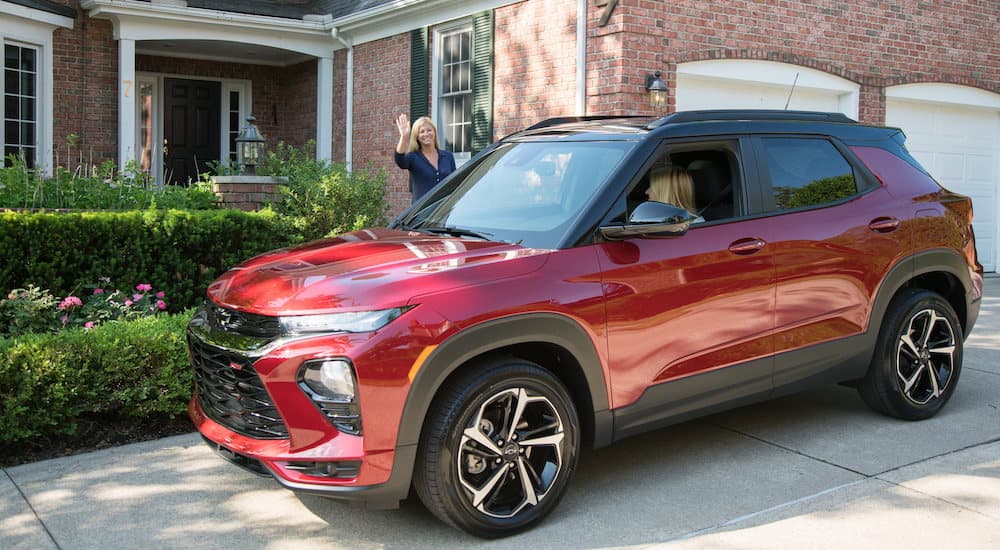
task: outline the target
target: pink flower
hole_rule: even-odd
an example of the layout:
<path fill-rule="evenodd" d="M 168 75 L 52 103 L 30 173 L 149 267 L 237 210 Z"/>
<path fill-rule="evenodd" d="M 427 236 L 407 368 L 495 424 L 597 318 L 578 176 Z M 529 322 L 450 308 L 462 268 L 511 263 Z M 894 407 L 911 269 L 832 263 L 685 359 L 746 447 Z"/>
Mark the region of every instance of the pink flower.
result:
<path fill-rule="evenodd" d="M 135 301 L 140 301 L 143 297 L 143 295 L 141 294 L 134 294 L 131 298 Z"/>
<path fill-rule="evenodd" d="M 127 307 L 129 307 L 134 303 L 130 300 L 125 300 L 124 305 Z"/>
<path fill-rule="evenodd" d="M 165 297 L 165 293 L 162 291 L 160 291 L 156 293 L 156 297 L 161 299 Z"/>
<path fill-rule="evenodd" d="M 92 329 L 94 326 L 94 322 L 90 321 L 89 321 L 84 324 L 84 328 L 87 329 Z"/>
<path fill-rule="evenodd" d="M 165 310 L 167 306 L 165 302 L 162 300 L 157 300 L 156 305 L 156 307 L 160 310 Z"/>
<path fill-rule="evenodd" d="M 60 321 L 61 321 L 63 325 L 66 325 L 68 323 L 69 319 L 68 315 L 64 315 L 60 317 Z"/>
<path fill-rule="evenodd" d="M 68 310 L 74 307 L 82 306 L 82 301 L 80 298 L 73 296 L 69 296 L 62 300 L 58 306 L 58 310 Z"/>
<path fill-rule="evenodd" d="M 101 288 L 94 288 L 93 290 L 93 294 L 95 295 L 99 295 L 104 294 L 104 290 Z"/>
<path fill-rule="evenodd" d="M 143 292 L 150 291 L 153 287 L 149 284 L 144 283 L 136 285 L 136 290 Z"/>

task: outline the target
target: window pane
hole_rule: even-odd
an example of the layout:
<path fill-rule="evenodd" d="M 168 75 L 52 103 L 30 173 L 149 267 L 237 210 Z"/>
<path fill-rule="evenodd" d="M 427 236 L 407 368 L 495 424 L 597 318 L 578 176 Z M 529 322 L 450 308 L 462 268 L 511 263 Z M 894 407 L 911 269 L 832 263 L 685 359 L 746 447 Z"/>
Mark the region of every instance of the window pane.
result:
<path fill-rule="evenodd" d="M 4 104 L 5 108 L 4 115 L 7 119 L 20 119 L 20 107 L 21 103 L 19 100 L 18 96 L 10 95 L 5 95 Z"/>
<path fill-rule="evenodd" d="M 20 94 L 28 96 L 35 96 L 35 74 L 31 73 L 21 73 L 21 85 Z"/>
<path fill-rule="evenodd" d="M 37 120 L 35 105 L 35 99 L 31 98 L 22 98 L 20 111 L 21 119 L 33 121 Z M 9 114 L 8 118 L 13 118 Z"/>
<path fill-rule="evenodd" d="M 470 77 L 471 67 L 471 63 L 463 63 L 455 67 L 459 74 L 459 89 L 465 91 L 471 90 Z"/>
<path fill-rule="evenodd" d="M 20 83 L 19 72 L 12 70 L 5 70 L 5 93 L 12 94 L 16 94 L 20 93 Z"/>
<path fill-rule="evenodd" d="M 34 147 L 24 147 L 20 150 L 23 152 L 24 158 L 25 163 L 28 168 L 35 168 L 35 158 L 36 152 Z"/>
<path fill-rule="evenodd" d="M 28 48 L 21 48 L 21 70 L 35 72 L 36 70 L 36 54 L 35 50 Z"/>
<path fill-rule="evenodd" d="M 466 33 L 461 33 L 461 60 L 467 60 L 471 59 L 471 32 Z"/>
<path fill-rule="evenodd" d="M 778 139 L 763 139 L 765 147 L 776 210 L 796 208 L 830 203 L 854 195 L 857 191 L 853 170 L 833 144 L 826 140 L 814 139 Z"/>
<path fill-rule="evenodd" d="M 19 52 L 20 48 L 10 45 L 5 45 L 5 59 L 4 66 L 7 68 L 17 68 L 19 64 Z"/>
<path fill-rule="evenodd" d="M 19 123 L 13 122 L 5 121 L 4 128 L 4 142 L 8 145 L 15 145 L 20 144 Z"/>
<path fill-rule="evenodd" d="M 21 145 L 33 145 L 35 142 L 35 124 L 31 122 L 25 122 L 21 124 Z"/>

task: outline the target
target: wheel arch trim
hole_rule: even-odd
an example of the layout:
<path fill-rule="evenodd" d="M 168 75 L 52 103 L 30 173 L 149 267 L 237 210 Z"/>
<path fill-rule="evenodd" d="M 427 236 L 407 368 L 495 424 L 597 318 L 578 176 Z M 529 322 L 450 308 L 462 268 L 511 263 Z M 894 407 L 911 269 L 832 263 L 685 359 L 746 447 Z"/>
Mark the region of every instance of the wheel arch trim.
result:
<path fill-rule="evenodd" d="M 586 387 L 593 406 L 593 411 L 578 411 L 578 414 L 594 414 L 595 444 L 610 442 L 610 422 L 601 421 L 604 416 L 610 419 L 607 385 L 603 365 L 593 342 L 588 334 L 578 322 L 563 315 L 552 313 L 529 313 L 509 316 L 484 322 L 465 329 L 449 338 L 432 350 L 413 378 L 401 415 L 396 447 L 418 444 L 425 417 L 438 390 L 453 373 L 472 358 L 497 350 L 520 344 L 544 343 L 559 346 L 574 357 L 584 374 Z"/>

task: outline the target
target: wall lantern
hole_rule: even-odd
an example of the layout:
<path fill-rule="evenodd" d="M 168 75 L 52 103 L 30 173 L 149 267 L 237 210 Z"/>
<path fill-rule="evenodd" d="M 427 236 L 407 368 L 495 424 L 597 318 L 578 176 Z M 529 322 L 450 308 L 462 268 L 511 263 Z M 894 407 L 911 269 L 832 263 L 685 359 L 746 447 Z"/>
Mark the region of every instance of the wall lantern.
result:
<path fill-rule="evenodd" d="M 261 135 L 254 123 L 256 119 L 252 114 L 246 118 L 247 124 L 240 131 L 235 140 L 237 149 L 237 164 L 245 168 L 245 173 L 249 175 L 256 175 L 256 167 L 263 152 L 265 140 Z"/>
<path fill-rule="evenodd" d="M 657 71 L 652 75 L 647 75 L 646 80 L 646 89 L 648 93 L 649 101 L 650 106 L 656 108 L 665 108 L 668 104 L 668 88 L 666 83 L 661 78 L 661 72 Z"/>

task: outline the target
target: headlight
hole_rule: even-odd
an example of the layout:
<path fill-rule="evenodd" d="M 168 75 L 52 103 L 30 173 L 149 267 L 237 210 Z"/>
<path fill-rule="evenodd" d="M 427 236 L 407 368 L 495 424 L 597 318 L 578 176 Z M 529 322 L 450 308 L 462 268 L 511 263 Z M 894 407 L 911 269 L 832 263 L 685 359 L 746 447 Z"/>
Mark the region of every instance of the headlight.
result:
<path fill-rule="evenodd" d="M 303 382 L 320 400 L 342 403 L 349 403 L 353 401 L 355 396 L 355 384 L 352 367 L 347 361 L 338 359 L 315 361 L 306 363 L 301 373 Z"/>
<path fill-rule="evenodd" d="M 413 306 L 361 312 L 350 312 L 331 314 L 279 317 L 279 322 L 283 332 L 287 334 L 347 332 L 354 333 L 374 331 L 384 326 L 412 307 Z"/>

